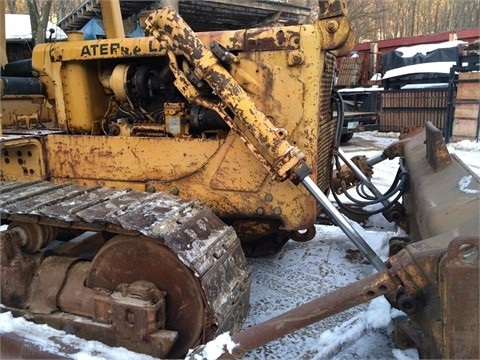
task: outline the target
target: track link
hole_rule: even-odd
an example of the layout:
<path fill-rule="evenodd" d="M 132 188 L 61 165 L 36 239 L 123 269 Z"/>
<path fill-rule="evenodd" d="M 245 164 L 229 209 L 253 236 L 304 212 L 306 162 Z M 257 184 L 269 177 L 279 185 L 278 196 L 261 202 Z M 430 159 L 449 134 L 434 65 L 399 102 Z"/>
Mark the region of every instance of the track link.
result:
<path fill-rule="evenodd" d="M 56 184 L 47 181 L 25 182 L 0 182 L 0 211 L 2 222 L 10 222 L 36 224 L 55 229 L 76 229 L 84 231 L 103 232 L 150 243 L 153 241 L 167 247 L 194 275 L 201 287 L 205 304 L 206 320 L 202 342 L 225 331 L 238 331 L 247 315 L 249 308 L 250 270 L 240 246 L 240 242 L 233 228 L 226 225 L 208 208 L 197 201 L 186 201 L 164 193 L 148 193 L 126 190 L 117 190 L 101 187 L 84 187 L 72 184 Z M 138 264 L 131 264 L 134 268 Z"/>

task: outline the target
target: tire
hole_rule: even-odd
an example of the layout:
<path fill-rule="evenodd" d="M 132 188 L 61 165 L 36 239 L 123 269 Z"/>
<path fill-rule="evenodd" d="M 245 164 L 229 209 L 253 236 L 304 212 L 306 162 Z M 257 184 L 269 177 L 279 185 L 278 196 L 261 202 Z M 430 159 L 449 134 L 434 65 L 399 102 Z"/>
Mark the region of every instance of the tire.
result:
<path fill-rule="evenodd" d="M 343 143 L 345 143 L 351 140 L 354 134 L 352 133 L 348 133 L 346 134 L 342 134 L 341 137 L 340 141 Z"/>

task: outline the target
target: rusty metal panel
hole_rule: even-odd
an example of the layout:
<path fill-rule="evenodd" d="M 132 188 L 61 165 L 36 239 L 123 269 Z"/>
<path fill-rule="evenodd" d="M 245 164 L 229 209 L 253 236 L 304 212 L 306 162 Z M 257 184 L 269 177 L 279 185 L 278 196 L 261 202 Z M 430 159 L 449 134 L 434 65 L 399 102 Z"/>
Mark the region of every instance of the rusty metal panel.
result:
<path fill-rule="evenodd" d="M 387 110 L 383 110 L 381 116 L 380 131 L 385 132 L 400 132 L 406 127 L 423 127 L 426 121 L 430 121 L 436 125 L 436 127 L 443 127 L 444 118 L 445 114 L 435 111 L 416 111 L 412 109 L 411 111 Z"/>
<path fill-rule="evenodd" d="M 245 50 L 248 51 L 271 50 L 279 50 L 283 49 L 290 50 L 294 50 L 299 48 L 300 40 L 300 28 L 296 29 L 291 27 L 283 29 L 279 26 L 274 28 L 268 28 L 247 30 L 245 33 Z"/>
<path fill-rule="evenodd" d="M 45 162 L 42 148 L 42 144 L 38 139 L 25 137 L 24 138 L 8 137 L 4 136 L 1 140 L 2 149 L 1 152 L 1 164 L 0 172 L 2 180 L 21 180 L 25 181 L 40 180 L 46 178 Z"/>
<path fill-rule="evenodd" d="M 243 150 L 245 145 L 240 139 L 231 137 L 227 140 L 229 145 L 224 157 L 220 162 L 216 171 L 216 175 L 211 180 L 209 185 L 212 189 L 221 190 L 232 190 L 246 192 L 258 191 L 263 182 L 268 175 L 268 172 L 256 158 L 252 153 L 244 153 L 243 156 L 238 156 Z M 231 174 L 236 174 L 242 173 L 245 174 L 242 181 L 231 181 Z M 249 167 L 245 167 L 246 163 L 248 163 Z"/>
<path fill-rule="evenodd" d="M 478 295 L 479 291 L 479 237 L 460 237 L 454 240 L 449 246 L 447 254 L 442 264 L 444 278 L 440 284 L 442 293 L 441 297 L 443 301 L 442 307 L 443 337 L 443 358 L 450 359 L 480 359 L 480 352 L 478 335 L 480 330 L 480 319 Z"/>
<path fill-rule="evenodd" d="M 28 127 L 28 125 L 37 125 L 38 121 L 47 121 L 48 119 L 53 117 L 53 112 L 44 106 L 45 98 L 40 95 L 32 95 L 27 97 L 20 95 L 4 95 L 0 101 L 2 117 L 2 126 L 14 125 L 18 127 Z"/>
<path fill-rule="evenodd" d="M 333 82 L 335 63 L 335 58 L 331 53 L 326 53 L 324 69 L 321 80 L 320 91 L 320 102 L 319 107 L 320 119 L 318 125 L 317 152 L 317 172 L 316 183 L 322 190 L 326 190 L 329 185 L 330 169 L 331 165 L 329 156 L 320 156 L 326 154 L 330 154 L 335 134 L 336 123 L 332 117 L 331 108 L 331 95 L 333 86 Z"/>
<path fill-rule="evenodd" d="M 50 167 L 51 176 L 66 178 L 83 178 L 137 181 L 143 181 L 147 179 L 158 179 L 164 181 L 183 177 L 200 170 L 216 153 L 221 145 L 220 141 L 207 141 L 200 139 L 183 139 L 179 140 L 166 138 L 118 137 L 102 137 L 58 135 L 52 135 L 47 138 L 47 151 Z"/>
<path fill-rule="evenodd" d="M 5 360 L 10 359 L 47 359 L 51 360 L 56 359 L 69 359 L 64 355 L 59 355 L 56 348 L 48 349 L 37 344 L 33 344 L 20 335 L 9 333 L 2 333 L 0 336 L 0 352 L 1 358 Z M 69 349 L 63 347 L 68 354 Z"/>
<path fill-rule="evenodd" d="M 41 265 L 37 270 L 31 285 L 30 296 L 28 300 L 28 304 L 29 310 L 35 313 L 48 314 L 58 309 L 57 300 L 57 295 L 64 283 L 69 267 L 77 260 L 76 258 L 51 256 L 44 260 Z"/>
<path fill-rule="evenodd" d="M 411 208 L 410 223 L 417 223 L 420 233 L 420 238 L 424 239 L 451 231 L 456 231 L 460 234 L 477 234 L 480 227 L 479 201 L 480 197 L 480 179 L 453 154 L 450 160 L 446 160 L 444 151 L 439 151 L 435 154 L 426 154 L 424 143 L 426 139 L 426 133 L 422 132 L 409 139 L 405 146 L 405 157 L 410 175 L 410 187 L 409 191 L 412 204 L 406 204 L 407 209 Z M 434 170 L 427 162 L 426 156 L 438 156 L 438 171 Z M 432 139 L 426 142 L 439 146 L 437 139 Z M 428 135 L 433 135 L 429 131 Z"/>

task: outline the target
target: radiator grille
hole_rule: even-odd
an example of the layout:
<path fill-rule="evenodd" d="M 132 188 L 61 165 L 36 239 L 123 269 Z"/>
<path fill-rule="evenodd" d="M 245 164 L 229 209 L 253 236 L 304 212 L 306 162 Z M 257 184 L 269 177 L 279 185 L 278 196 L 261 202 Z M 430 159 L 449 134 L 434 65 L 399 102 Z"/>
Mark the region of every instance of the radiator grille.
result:
<path fill-rule="evenodd" d="M 333 84 L 335 61 L 335 57 L 332 53 L 327 53 L 325 59 L 325 64 L 320 86 L 320 106 L 319 133 L 317 145 L 317 184 L 324 192 L 329 188 L 330 165 L 330 154 L 335 132 L 335 123 L 332 118 L 331 103 L 331 99 Z"/>

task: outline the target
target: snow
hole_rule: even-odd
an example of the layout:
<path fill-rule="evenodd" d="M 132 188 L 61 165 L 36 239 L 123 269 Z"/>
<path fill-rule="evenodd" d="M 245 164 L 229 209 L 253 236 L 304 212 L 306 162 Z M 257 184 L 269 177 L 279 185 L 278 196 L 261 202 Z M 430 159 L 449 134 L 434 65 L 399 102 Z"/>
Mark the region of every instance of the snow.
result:
<path fill-rule="evenodd" d="M 449 74 L 452 66 L 456 64 L 455 61 L 440 61 L 436 62 L 418 63 L 386 71 L 386 72 L 382 78 L 382 80 L 398 77 L 411 74 L 434 73 L 438 73 Z M 466 42 L 457 40 L 433 44 L 423 44 L 407 47 L 402 47 L 395 49 L 396 52 L 401 54 L 401 57 L 406 58 L 414 57 L 415 55 L 420 54 L 426 55 L 431 52 L 438 49 L 457 47 L 462 44 L 466 44 Z"/>
<path fill-rule="evenodd" d="M 402 57 L 405 58 L 416 56 L 414 55 L 419 54 L 428 55 L 426 54 L 435 50 L 440 49 L 456 47 L 467 42 L 459 40 L 454 40 L 452 41 L 448 41 L 440 43 L 430 44 L 421 44 L 412 46 L 408 46 L 400 47 L 396 49 L 397 52 L 402 53 Z"/>
<path fill-rule="evenodd" d="M 5 14 L 5 22 L 6 40 L 15 40 L 17 39 L 28 40 L 32 38 L 31 31 L 30 16 L 23 14 Z M 49 29 L 53 28 L 55 30 L 51 38 L 59 40 L 68 38 L 64 31 L 57 26 L 50 22 L 48 22 L 46 34 L 48 40 L 50 36 Z"/>
<path fill-rule="evenodd" d="M 403 89 L 429 89 L 434 88 L 432 89 L 443 88 L 448 88 L 448 83 L 426 83 L 424 84 L 408 84 L 404 86 L 400 87 Z"/>
<path fill-rule="evenodd" d="M 458 184 L 459 186 L 459 188 L 462 192 L 470 194 L 475 194 L 479 193 L 479 190 L 477 189 L 473 189 L 469 188 L 471 184 L 473 177 L 472 175 L 468 175 L 461 178 Z"/>
<path fill-rule="evenodd" d="M 356 92 L 354 93 L 361 92 L 367 92 L 378 91 L 382 91 L 385 89 L 382 87 L 380 87 L 376 85 L 374 85 L 370 87 L 364 87 L 344 88 L 340 89 L 337 91 L 341 93 Z"/>
<path fill-rule="evenodd" d="M 53 355 L 65 355 L 65 349 L 71 350 L 76 349 L 76 352 L 69 353 L 67 357 L 71 359 L 80 360 L 124 359 L 135 360 L 152 360 L 155 358 L 142 354 L 138 354 L 123 348 L 113 348 L 97 341 L 87 341 L 79 338 L 73 335 L 67 334 L 63 331 L 56 330 L 46 325 L 38 325 L 21 318 L 14 318 L 10 312 L 0 313 L 0 334 L 14 332 L 19 335 L 28 343 L 36 345 L 37 348 L 46 351 Z"/>
<path fill-rule="evenodd" d="M 412 74 L 435 73 L 449 74 L 452 66 L 456 65 L 456 63 L 452 61 L 447 61 L 443 62 L 434 62 L 422 63 L 400 67 L 398 68 L 386 71 L 382 79 L 383 80 L 407 75 Z"/>
<path fill-rule="evenodd" d="M 480 177 L 480 143 L 466 140 L 462 140 L 462 141 L 454 143 L 447 144 L 447 147 L 450 153 L 454 154 L 470 168 L 476 174 Z"/>
<path fill-rule="evenodd" d="M 393 349 L 393 356 L 398 360 L 411 360 L 418 359 L 418 351 L 415 349 L 409 349 L 402 351 L 403 350 Z"/>
<path fill-rule="evenodd" d="M 383 298 L 378 298 L 373 300 L 367 310 L 359 313 L 348 320 L 330 330 L 324 331 L 319 337 L 317 345 L 313 349 L 319 352 L 313 358 L 320 359 L 330 358 L 337 355 L 337 358 L 344 357 L 338 353 L 345 344 L 354 344 L 361 338 L 366 335 L 368 330 L 381 329 L 391 325 L 390 308 L 389 303 Z"/>
<path fill-rule="evenodd" d="M 252 269 L 251 311 L 244 325 L 247 328 L 332 291 L 339 287 L 345 286 L 372 274 L 375 270 L 358 253 L 348 238 L 335 226 L 317 226 L 315 238 L 308 242 L 288 242 L 282 252 L 269 257 L 249 259 Z M 326 359 L 383 359 L 416 360 L 419 356 L 416 349 L 399 350 L 394 346 L 393 319 L 403 314 L 393 309 L 382 296 L 370 302 L 347 310 L 330 318 L 309 326 L 252 351 L 243 356 L 245 360 Z M 79 351 L 67 357 L 74 359 L 129 359 L 148 360 L 153 358 L 148 356 L 134 353 L 122 348 L 112 348 L 95 341 L 86 341 L 42 325 L 36 325 L 19 318 L 14 318 L 7 312 L 0 315 L 0 333 L 18 332 L 28 341 L 59 355 L 62 348 L 73 347 Z M 389 239 L 394 236 L 402 236 L 402 231 L 378 214 L 373 216 L 363 226 L 351 223 L 381 258 L 386 258 Z M 361 154 L 369 156 L 375 155 L 398 138 L 398 133 L 365 132 L 355 134 L 352 140 L 341 148 L 350 156 Z M 457 155 L 478 174 L 480 174 L 480 144 L 471 141 L 448 144 L 449 150 Z M 373 180 L 382 192 L 387 190 L 398 165 L 398 160 L 387 160 L 375 166 Z M 233 345 L 228 334 L 223 334 L 203 348 L 201 356 L 210 359 L 215 358 L 219 350 L 226 346 L 231 349 Z"/>
<path fill-rule="evenodd" d="M 204 359 L 209 360 L 215 360 L 219 358 L 223 354 L 225 350 L 231 354 L 233 350 L 238 344 L 234 343 L 231 338 L 229 333 L 223 333 L 215 338 L 215 339 L 207 343 L 199 354 L 196 354 L 193 356 L 195 360 L 200 360 Z"/>

